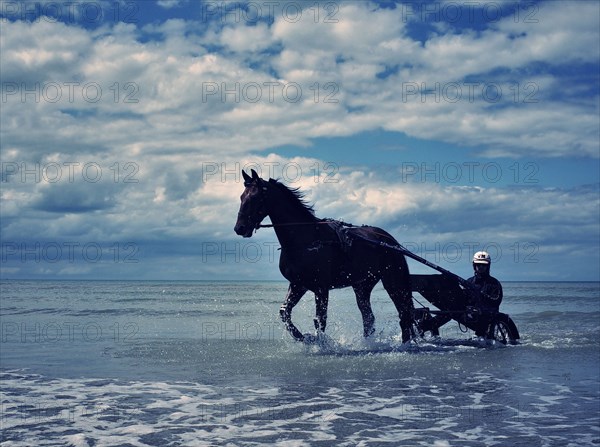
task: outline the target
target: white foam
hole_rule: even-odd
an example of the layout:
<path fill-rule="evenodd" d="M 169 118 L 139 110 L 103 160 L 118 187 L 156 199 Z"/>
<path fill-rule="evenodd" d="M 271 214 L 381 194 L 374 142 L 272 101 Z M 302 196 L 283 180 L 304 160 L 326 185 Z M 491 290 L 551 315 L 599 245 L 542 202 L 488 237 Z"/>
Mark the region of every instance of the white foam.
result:
<path fill-rule="evenodd" d="M 85 435 L 83 434 L 75 434 L 73 435 L 68 435 L 63 438 L 67 444 L 68 446 L 77 447 L 90 447 L 90 445 L 85 439 Z"/>
<path fill-rule="evenodd" d="M 486 373 L 471 373 L 466 384 L 461 372 L 447 372 L 434 383 L 422 376 L 401 377 L 412 355 L 388 353 L 390 361 L 399 368 L 398 378 L 372 380 L 367 377 L 357 379 L 325 378 L 333 384 L 327 387 L 311 379 L 310 386 L 253 382 L 247 385 L 216 386 L 186 382 L 113 381 L 86 379 L 52 379 L 20 373 L 3 377 L 3 387 L 12 391 L 2 396 L 3 432 L 10 435 L 3 446 L 20 446 L 32 445 L 31 440 L 50 440 L 75 447 L 86 447 L 91 439 L 97 447 L 126 443 L 136 446 L 148 445 L 143 436 L 159 436 L 165 432 L 180 445 L 196 445 L 199 439 L 210 445 L 230 445 L 267 443 L 285 446 L 327 442 L 343 445 L 367 445 L 387 442 L 418 446 L 459 446 L 470 443 L 485 445 L 507 445 L 516 437 L 543 437 L 566 445 L 571 442 L 589 446 L 599 435 L 588 428 L 595 423 L 593 414 L 574 420 L 564 413 L 564 404 L 593 406 L 596 402 L 573 395 L 571 387 L 553 384 L 540 376 L 516 386 L 511 380 L 498 378 Z M 31 412 L 32 404 L 54 409 L 53 413 L 37 415 Z M 322 359 L 327 364 L 346 362 L 345 358 L 334 357 Z M 518 396 L 519 402 L 506 401 L 507 393 Z M 27 432 L 27 442 L 21 441 L 17 433 Z M 423 365 L 431 365 L 430 359 L 418 356 Z M 289 439 L 288 434 L 292 432 L 303 440 Z"/>

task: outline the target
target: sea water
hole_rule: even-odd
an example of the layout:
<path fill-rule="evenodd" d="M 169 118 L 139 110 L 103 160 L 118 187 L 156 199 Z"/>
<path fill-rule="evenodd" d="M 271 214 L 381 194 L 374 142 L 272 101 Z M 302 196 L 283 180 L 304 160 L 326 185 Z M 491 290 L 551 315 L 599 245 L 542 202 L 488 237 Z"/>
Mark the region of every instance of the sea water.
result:
<path fill-rule="evenodd" d="M 285 282 L 219 282 L 5 281 L 0 284 L 1 308 L 0 372 L 1 446 L 240 446 L 244 445 L 319 446 L 599 446 L 600 442 L 600 283 L 504 283 L 503 312 L 510 314 L 521 332 L 520 344 L 506 346 L 474 338 L 474 334 L 451 322 L 442 328 L 441 338 L 401 344 L 396 310 L 380 285 L 373 292 L 372 301 L 376 319 L 376 334 L 363 340 L 360 314 L 351 289 L 331 291 L 327 335 L 312 346 L 293 341 L 277 317 L 287 289 Z M 293 320 L 304 333 L 313 331 L 314 297 L 308 293 L 294 311 Z"/>

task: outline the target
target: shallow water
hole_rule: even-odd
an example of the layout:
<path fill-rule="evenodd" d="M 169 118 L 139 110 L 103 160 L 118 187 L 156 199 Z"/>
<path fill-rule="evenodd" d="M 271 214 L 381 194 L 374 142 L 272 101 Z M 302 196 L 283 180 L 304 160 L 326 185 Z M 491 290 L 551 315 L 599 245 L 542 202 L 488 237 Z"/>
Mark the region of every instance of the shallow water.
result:
<path fill-rule="evenodd" d="M 1 285 L 2 446 L 59 445 L 89 446 L 266 445 L 547 446 L 595 446 L 600 444 L 600 285 L 596 283 L 506 283 L 502 311 L 511 314 L 523 338 L 517 346 L 505 346 L 474 339 L 451 321 L 443 328 L 441 339 L 402 345 L 393 305 L 379 285 L 372 294 L 377 331 L 372 339 L 363 340 L 361 318 L 350 290 L 332 291 L 326 339 L 310 347 L 293 341 L 277 318 L 287 287 L 283 282 L 85 282 L 5 281 Z M 294 320 L 305 333 L 311 328 L 315 302 L 308 294 L 294 311 Z"/>

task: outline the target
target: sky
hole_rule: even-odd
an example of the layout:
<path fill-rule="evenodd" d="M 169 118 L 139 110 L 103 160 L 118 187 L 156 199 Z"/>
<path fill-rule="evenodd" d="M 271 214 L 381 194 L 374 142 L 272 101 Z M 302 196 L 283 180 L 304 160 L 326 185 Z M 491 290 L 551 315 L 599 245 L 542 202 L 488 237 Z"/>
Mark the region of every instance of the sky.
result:
<path fill-rule="evenodd" d="M 411 251 L 464 277 L 472 276 L 472 254 L 482 248 L 492 255 L 492 274 L 502 281 L 600 281 L 600 3 L 593 1 L 441 1 L 437 2 L 313 1 L 196 1 L 188 0 L 130 1 L 0 1 L 0 183 L 1 279 L 283 280 L 278 268 L 279 248 L 273 229 L 262 229 L 246 240 L 233 233 L 243 187 L 241 169 L 254 169 L 265 179 L 272 177 L 304 191 L 317 216 L 383 227 Z M 413 273 L 433 273 L 428 267 L 409 261 Z"/>

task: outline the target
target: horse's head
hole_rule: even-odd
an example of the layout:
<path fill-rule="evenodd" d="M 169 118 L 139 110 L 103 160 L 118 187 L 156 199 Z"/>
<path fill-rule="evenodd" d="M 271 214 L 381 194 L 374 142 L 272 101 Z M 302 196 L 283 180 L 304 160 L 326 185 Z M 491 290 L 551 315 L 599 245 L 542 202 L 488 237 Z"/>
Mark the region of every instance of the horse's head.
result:
<path fill-rule="evenodd" d="M 246 237 L 251 237 L 253 232 L 267 215 L 267 209 L 266 198 L 268 183 L 261 179 L 255 171 L 251 170 L 252 176 L 250 176 L 242 170 L 245 188 L 240 198 L 241 203 L 236 224 L 234 230 L 237 234 Z"/>

